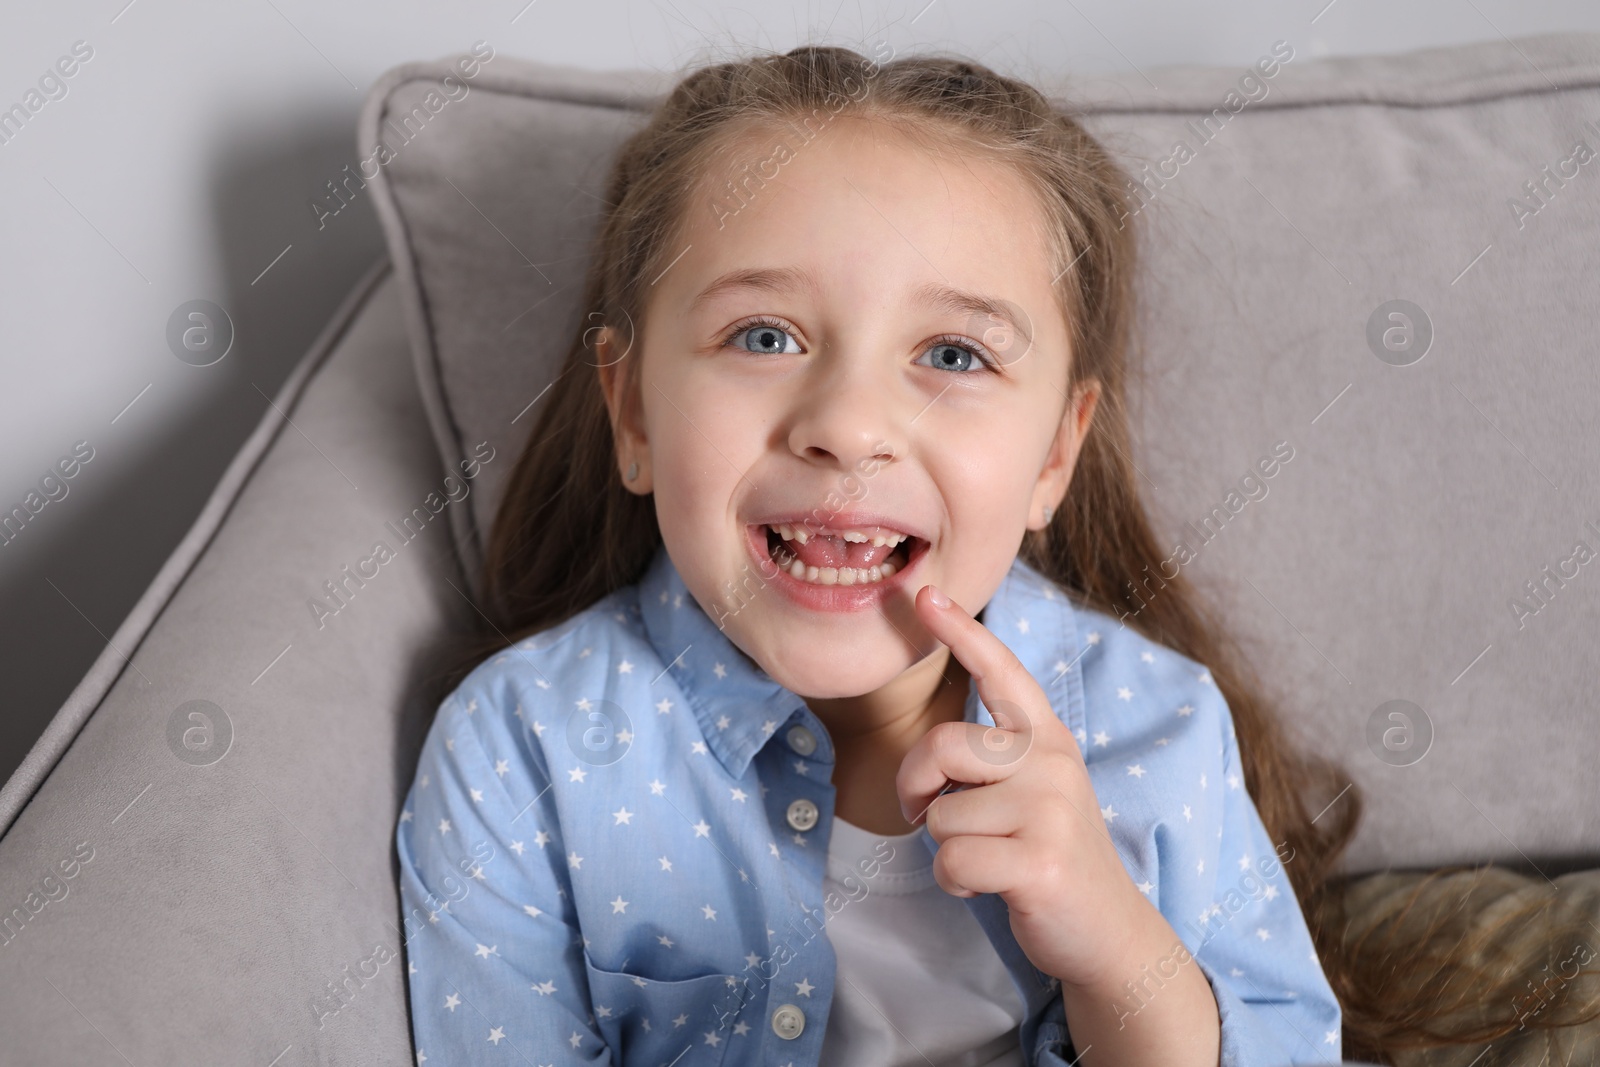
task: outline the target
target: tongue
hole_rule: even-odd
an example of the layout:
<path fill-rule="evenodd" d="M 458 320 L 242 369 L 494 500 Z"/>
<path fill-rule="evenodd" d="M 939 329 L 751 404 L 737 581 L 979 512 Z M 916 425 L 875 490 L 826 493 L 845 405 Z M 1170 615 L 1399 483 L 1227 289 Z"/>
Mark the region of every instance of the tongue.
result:
<path fill-rule="evenodd" d="M 783 547 L 796 556 L 808 567 L 869 569 L 875 565 L 880 564 L 892 554 L 897 546 L 875 545 L 870 542 L 850 542 L 838 537 L 829 535 L 812 535 L 804 545 L 790 540 L 782 542 Z"/>

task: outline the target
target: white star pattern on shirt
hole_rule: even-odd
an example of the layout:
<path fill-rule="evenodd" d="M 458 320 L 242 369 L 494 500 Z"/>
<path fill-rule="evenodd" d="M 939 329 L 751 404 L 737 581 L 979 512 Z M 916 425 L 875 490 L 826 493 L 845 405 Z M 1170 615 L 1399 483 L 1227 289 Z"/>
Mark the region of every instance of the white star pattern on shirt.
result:
<path fill-rule="evenodd" d="M 418 1062 L 471 1062 L 483 1043 L 566 1042 L 589 1058 L 602 1058 L 620 1020 L 641 1062 L 670 1062 L 692 1042 L 732 1061 L 733 1046 L 763 1044 L 761 1019 L 670 1009 L 663 983 L 711 973 L 731 983 L 762 963 L 790 960 L 772 990 L 829 1004 L 849 987 L 808 981 L 826 941 L 797 942 L 790 936 L 827 869 L 829 857 L 804 855 L 836 816 L 823 797 L 838 754 L 801 700 L 755 668 L 700 609 L 671 568 L 660 578 L 623 589 L 506 655 L 485 660 L 440 709 L 397 826 L 406 911 L 428 919 L 406 945 Z M 1249 975 L 1270 974 L 1277 1012 L 1235 1013 L 1222 1025 L 1245 1048 L 1268 1032 L 1285 1047 L 1317 1033 L 1336 1060 L 1339 1014 L 1325 986 L 1294 895 L 1270 884 L 1238 913 L 1215 903 L 1232 885 L 1226 858 L 1234 855 L 1242 875 L 1273 846 L 1251 821 L 1231 720 L 1208 672 L 1116 620 L 1051 593 L 1051 585 L 1018 568 L 997 591 L 983 617 L 1049 696 L 1049 707 L 1071 731 L 1091 778 L 1098 810 L 1135 887 L 1179 929 L 1208 927 L 1196 956 L 1209 962 L 1219 995 L 1250 996 Z M 608 706 L 657 710 L 637 732 L 620 720 L 608 728 L 628 758 L 597 764 L 569 741 L 567 708 L 583 714 Z M 800 795 L 817 800 L 823 825 L 808 835 L 767 821 Z M 502 956 L 519 969 L 532 959 L 531 999 L 490 960 Z M 801 757 L 787 742 L 796 721 L 816 733 L 815 751 Z M 1012 936 L 1009 927 L 985 928 L 998 949 Z M 1207 790 L 1212 772 L 1225 779 L 1224 790 Z"/>

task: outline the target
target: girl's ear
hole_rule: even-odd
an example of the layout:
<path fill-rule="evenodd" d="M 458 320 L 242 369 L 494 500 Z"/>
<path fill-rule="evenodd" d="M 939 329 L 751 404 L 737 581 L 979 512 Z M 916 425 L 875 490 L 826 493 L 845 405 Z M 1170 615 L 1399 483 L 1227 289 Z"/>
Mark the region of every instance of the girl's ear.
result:
<path fill-rule="evenodd" d="M 1075 385 L 1072 397 L 1064 412 L 1055 438 L 1035 488 L 1030 506 L 1027 528 L 1035 530 L 1047 527 L 1050 522 L 1049 516 L 1057 512 L 1067 492 L 1083 442 L 1091 426 L 1102 385 L 1097 379 L 1088 379 Z"/>
<path fill-rule="evenodd" d="M 649 450 L 636 395 L 635 384 L 638 367 L 628 367 L 627 360 L 632 354 L 632 339 L 621 339 L 612 327 L 601 327 L 593 331 L 591 343 L 613 432 L 614 449 L 625 488 L 640 495 L 651 492 Z"/>

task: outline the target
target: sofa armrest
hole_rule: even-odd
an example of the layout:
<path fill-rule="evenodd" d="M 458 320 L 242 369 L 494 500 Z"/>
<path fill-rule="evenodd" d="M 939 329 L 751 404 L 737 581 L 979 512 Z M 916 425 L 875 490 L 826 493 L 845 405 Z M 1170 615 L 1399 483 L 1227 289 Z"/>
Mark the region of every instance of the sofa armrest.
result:
<path fill-rule="evenodd" d="M 382 263 L 362 281 L 267 411 L 193 528 L 0 796 L 0 1022 L 8 1060 L 37 1064 L 227 1062 L 323 1062 L 392 1064 L 411 1057 L 393 851 L 394 821 L 433 709 L 426 685 L 446 637 L 472 617 L 444 513 L 472 486 L 458 471 L 448 486 L 420 404 L 392 274 Z"/>

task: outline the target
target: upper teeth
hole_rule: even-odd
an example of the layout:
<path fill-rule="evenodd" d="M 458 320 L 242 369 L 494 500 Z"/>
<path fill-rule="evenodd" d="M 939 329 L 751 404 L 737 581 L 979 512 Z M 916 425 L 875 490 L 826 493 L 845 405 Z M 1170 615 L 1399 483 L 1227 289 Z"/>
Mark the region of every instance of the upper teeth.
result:
<path fill-rule="evenodd" d="M 856 529 L 833 531 L 833 535 L 841 537 L 844 541 L 861 543 L 870 542 L 876 546 L 894 546 L 908 539 L 908 535 L 901 533 L 870 532 Z M 802 526 L 790 524 L 780 524 L 773 527 L 784 540 L 805 544 L 814 534 Z"/>

